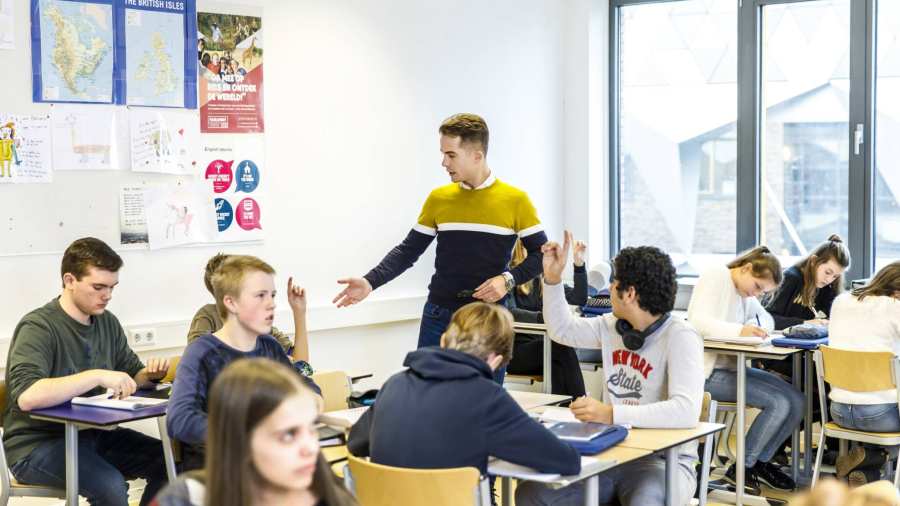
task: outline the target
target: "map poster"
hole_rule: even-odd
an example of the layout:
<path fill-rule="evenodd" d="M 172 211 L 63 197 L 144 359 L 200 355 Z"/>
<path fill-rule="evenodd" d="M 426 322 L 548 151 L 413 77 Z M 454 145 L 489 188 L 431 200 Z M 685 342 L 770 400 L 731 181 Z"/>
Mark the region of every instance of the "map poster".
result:
<path fill-rule="evenodd" d="M 197 60 L 193 50 L 197 44 L 196 15 L 196 4 L 194 0 L 119 0 L 116 5 L 120 11 L 117 17 L 117 31 L 124 39 L 124 44 L 117 45 L 117 58 L 124 62 L 124 70 L 117 75 L 120 80 L 118 102 L 132 105 L 197 109 Z"/>
<path fill-rule="evenodd" d="M 62 102 L 111 103 L 115 102 L 114 77 L 118 71 L 115 53 L 115 11 L 112 0 L 31 0 L 32 73 L 33 101 L 38 102 Z"/>
<path fill-rule="evenodd" d="M 51 136 L 50 119 L 48 115 L 7 115 L 0 113 L 0 184 L 7 183 L 52 183 L 51 160 Z"/>
<path fill-rule="evenodd" d="M 246 15 L 199 12 L 197 18 L 198 27 L 199 89 L 201 131 L 205 133 L 264 133 L 263 104 L 263 35 L 261 17 Z"/>
<path fill-rule="evenodd" d="M 214 237 L 214 242 L 231 242 L 263 239 L 265 198 L 263 197 L 268 176 L 264 157 L 264 144 L 261 134 L 251 136 L 206 136 L 201 156 L 201 170 L 205 170 L 205 177 L 212 185 L 217 233 Z"/>

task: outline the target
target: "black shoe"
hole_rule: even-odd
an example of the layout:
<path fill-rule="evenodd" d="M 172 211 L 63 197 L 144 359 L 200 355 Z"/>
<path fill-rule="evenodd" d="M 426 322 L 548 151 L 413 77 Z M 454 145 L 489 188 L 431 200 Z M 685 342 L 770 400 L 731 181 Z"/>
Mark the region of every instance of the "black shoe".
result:
<path fill-rule="evenodd" d="M 745 468 L 744 493 L 751 495 L 758 496 L 761 494 L 761 490 L 757 476 L 752 468 Z M 734 486 L 736 491 L 737 484 L 736 471 L 736 467 L 733 463 L 727 470 L 722 479 Z"/>
<path fill-rule="evenodd" d="M 774 464 L 767 462 L 758 461 L 754 468 L 755 473 L 759 482 L 766 485 L 771 488 L 780 490 L 791 491 L 796 488 L 796 483 L 789 475 L 782 471 L 780 467 Z"/>

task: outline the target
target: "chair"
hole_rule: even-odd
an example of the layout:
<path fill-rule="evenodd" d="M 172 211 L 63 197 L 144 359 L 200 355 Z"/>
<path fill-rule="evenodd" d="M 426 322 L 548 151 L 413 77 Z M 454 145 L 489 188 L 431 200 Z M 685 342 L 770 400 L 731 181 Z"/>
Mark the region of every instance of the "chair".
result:
<path fill-rule="evenodd" d="M 311 378 L 321 389 L 324 405 L 323 411 L 333 411 L 347 409 L 349 408 L 348 400 L 352 388 L 350 379 L 346 373 L 342 371 L 326 371 L 313 374 Z"/>
<path fill-rule="evenodd" d="M 707 503 L 707 498 L 709 486 L 709 475 L 711 463 L 711 458 L 715 439 L 713 434 L 701 437 L 699 441 L 703 444 L 703 452 L 701 464 L 701 469 L 698 498 L 699 506 L 705 506 Z M 709 392 L 704 392 L 702 403 L 701 412 L 699 420 L 703 422 L 715 423 L 718 405 L 717 401 L 713 400 Z"/>
<path fill-rule="evenodd" d="M 179 363 L 181 356 L 174 356 L 169 358 L 169 368 L 165 377 L 160 381 L 163 383 L 173 383 L 175 378 L 177 367 Z"/>
<path fill-rule="evenodd" d="M 345 475 L 345 480 L 361 506 L 393 506 L 402 502 L 406 506 L 458 506 L 463 505 L 490 506 L 490 493 L 487 479 L 481 479 L 478 469 L 473 467 L 442 469 L 419 469 L 403 468 L 381 465 L 350 455 L 348 459 L 348 471 Z"/>
<path fill-rule="evenodd" d="M 896 389 L 900 383 L 900 359 L 891 352 L 875 352 L 843 350 L 823 345 L 814 353 L 822 423 L 812 482 L 813 487 L 817 481 L 822 459 L 825 437 L 833 437 L 841 440 L 889 446 L 900 446 L 900 433 L 877 433 L 848 429 L 828 421 L 828 412 L 826 408 L 825 383 L 841 389 L 856 392 L 870 392 Z M 894 471 L 894 487 L 900 486 L 900 464 Z M 900 390 L 896 399 L 900 407 Z"/>
<path fill-rule="evenodd" d="M 23 484 L 14 479 L 9 471 L 4 448 L 0 443 L 0 506 L 7 506 L 11 497 L 35 497 L 56 498 L 65 499 L 66 493 L 65 489 L 60 489 L 49 487 Z M 0 380 L 0 413 L 4 413 L 7 405 L 7 388 L 5 380 Z M 0 434 L 2 434 L 2 429 L 0 429 Z"/>

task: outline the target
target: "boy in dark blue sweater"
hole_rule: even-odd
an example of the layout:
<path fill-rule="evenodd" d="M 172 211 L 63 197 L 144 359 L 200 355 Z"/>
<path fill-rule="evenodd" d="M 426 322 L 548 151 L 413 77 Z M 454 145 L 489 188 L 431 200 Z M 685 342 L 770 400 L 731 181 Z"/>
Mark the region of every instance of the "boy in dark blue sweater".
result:
<path fill-rule="evenodd" d="M 507 362 L 512 351 L 514 334 L 512 316 L 500 305 L 477 302 L 468 304 L 454 313 L 448 328 L 441 338 L 441 347 L 427 347 L 408 353 L 404 364 L 408 369 L 391 377 L 379 392 L 375 403 L 351 429 L 348 444 L 349 451 L 356 456 L 370 456 L 373 462 L 399 467 L 428 468 L 474 467 L 486 474 L 488 457 L 493 456 L 543 472 L 568 475 L 580 473 L 580 458 L 577 452 L 528 416 L 504 389 L 492 380 L 492 371 Z"/>

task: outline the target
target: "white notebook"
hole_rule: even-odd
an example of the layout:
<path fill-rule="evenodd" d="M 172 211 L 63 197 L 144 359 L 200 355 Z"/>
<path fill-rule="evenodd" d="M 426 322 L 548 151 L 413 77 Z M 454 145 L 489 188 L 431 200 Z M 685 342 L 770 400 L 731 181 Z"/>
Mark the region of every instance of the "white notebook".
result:
<path fill-rule="evenodd" d="M 775 335 L 771 335 L 765 338 L 753 336 L 731 336 L 725 337 L 713 336 L 703 338 L 707 341 L 741 345 L 754 346 L 760 347 L 763 346 L 767 346 L 771 344 L 773 339 L 781 336 Z"/>
<path fill-rule="evenodd" d="M 110 398 L 111 393 L 105 393 L 94 396 L 82 397 L 75 397 L 71 400 L 72 404 L 100 407 L 123 410 L 135 410 L 159 405 L 168 403 L 168 399 L 160 399 L 143 397 L 131 396 L 121 399 L 116 399 Z"/>
<path fill-rule="evenodd" d="M 330 426 L 340 428 L 349 428 L 353 426 L 365 412 L 369 407 L 359 407 L 347 409 L 325 412 L 318 416 L 318 422 Z"/>

